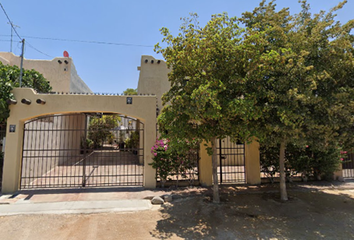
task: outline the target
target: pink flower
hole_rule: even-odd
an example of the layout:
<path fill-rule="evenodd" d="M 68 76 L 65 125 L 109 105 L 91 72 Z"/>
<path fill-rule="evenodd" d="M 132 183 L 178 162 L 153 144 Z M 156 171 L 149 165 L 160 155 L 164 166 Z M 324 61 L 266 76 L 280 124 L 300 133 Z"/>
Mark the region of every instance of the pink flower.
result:
<path fill-rule="evenodd" d="M 156 158 L 157 154 L 155 151 L 153 154 Z"/>
<path fill-rule="evenodd" d="M 343 159 L 345 158 L 340 158 L 341 161 L 345 160 Z"/>
<path fill-rule="evenodd" d="M 306 149 L 307 148 L 310 146 L 306 145 Z"/>

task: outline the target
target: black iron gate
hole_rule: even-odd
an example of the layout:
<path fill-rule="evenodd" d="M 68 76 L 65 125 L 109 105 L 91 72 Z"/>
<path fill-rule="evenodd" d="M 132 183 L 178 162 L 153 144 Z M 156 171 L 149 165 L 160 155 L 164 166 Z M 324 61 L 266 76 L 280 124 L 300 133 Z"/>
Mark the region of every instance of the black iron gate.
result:
<path fill-rule="evenodd" d="M 144 132 L 143 124 L 136 119 L 114 114 L 80 113 L 81 114 L 59 115 L 47 116 L 33 119 L 25 123 L 24 129 L 23 150 L 21 171 L 21 189 L 66 188 L 93 187 L 122 186 L 143 186 L 143 169 L 144 161 L 143 156 L 144 148 L 143 144 Z"/>
<path fill-rule="evenodd" d="M 348 156 L 347 160 L 342 164 L 342 174 L 344 178 L 354 178 L 354 153 L 349 153 Z"/>
<path fill-rule="evenodd" d="M 221 139 L 217 140 L 218 169 L 218 181 L 221 185 L 223 183 L 238 184 L 246 184 L 245 173 L 245 145 L 240 143 L 235 143 L 230 140 L 230 138 Z"/>

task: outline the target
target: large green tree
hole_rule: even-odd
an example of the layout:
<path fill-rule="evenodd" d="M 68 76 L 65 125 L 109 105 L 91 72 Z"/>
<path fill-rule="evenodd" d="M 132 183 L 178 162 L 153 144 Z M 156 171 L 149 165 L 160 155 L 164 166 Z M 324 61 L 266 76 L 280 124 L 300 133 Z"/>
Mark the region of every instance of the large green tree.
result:
<path fill-rule="evenodd" d="M 248 61 L 243 57 L 242 34 L 242 29 L 238 26 L 236 18 L 230 18 L 225 14 L 214 15 L 205 27 L 200 27 L 197 21 L 197 14 L 193 15 L 189 18 L 185 18 L 178 35 L 174 37 L 166 27 L 161 29 L 167 47 L 163 48 L 157 45 L 155 50 L 163 55 L 166 60 L 167 65 L 172 70 L 169 74 L 169 79 L 172 88 L 163 96 L 163 103 L 167 105 L 163 109 L 158 119 L 161 130 L 168 130 L 168 138 L 177 139 L 191 139 L 195 138 L 206 141 L 212 145 L 207 150 L 212 157 L 214 192 L 213 200 L 216 204 L 220 201 L 219 197 L 217 171 L 216 140 L 229 136 L 234 140 L 246 138 L 251 135 L 246 126 L 247 122 L 257 117 L 259 113 L 252 107 L 255 103 L 252 98 L 246 98 L 244 79 L 246 75 L 244 66 Z"/>
<path fill-rule="evenodd" d="M 258 46 L 259 51 L 255 53 L 252 49 L 246 51 L 250 63 L 245 80 L 245 91 L 256 100 L 255 108 L 262 112 L 261 118 L 256 122 L 250 124 L 257 132 L 256 136 L 262 139 L 271 139 L 272 144 L 279 147 L 280 192 L 282 201 L 288 199 L 286 189 L 284 167 L 285 151 L 288 143 L 299 144 L 310 144 L 312 149 L 319 149 L 333 146 L 333 142 L 351 144 L 351 138 L 348 134 L 348 130 L 353 124 L 354 110 L 353 106 L 354 80 L 353 36 L 350 32 L 353 27 L 354 20 L 344 24 L 334 21 L 336 11 L 344 6 L 344 1 L 327 13 L 323 11 L 313 16 L 310 12 L 310 7 L 305 0 L 301 2 L 302 9 L 299 14 L 291 15 L 288 9 L 276 10 L 275 0 L 266 4 L 264 0 L 254 11 L 244 13 L 240 20 L 245 26 L 245 42 L 251 38 L 251 45 Z"/>
<path fill-rule="evenodd" d="M 177 36 L 173 36 L 166 28 L 162 28 L 163 40 L 168 46 L 161 48 L 157 45 L 156 50 L 162 53 L 172 71 L 169 75 L 171 89 L 163 97 L 164 103 L 170 103 L 163 110 L 159 118 L 161 128 L 167 129 L 170 137 L 183 138 L 200 138 L 212 143 L 214 189 L 214 202 L 218 202 L 215 145 L 215 139 L 230 136 L 234 139 L 246 140 L 252 135 L 263 141 L 270 138 L 273 146 L 277 146 L 279 150 L 279 159 L 281 200 L 287 200 L 284 167 L 285 150 L 288 143 L 301 144 L 311 144 L 312 149 L 319 149 L 335 143 L 353 146 L 349 131 L 353 125 L 354 82 L 353 37 L 351 33 L 354 21 L 350 21 L 344 24 L 334 21 L 336 11 L 344 6 L 344 1 L 327 13 L 323 11 L 313 16 L 306 1 L 301 1 L 302 11 L 292 16 L 287 8 L 276 11 L 275 1 L 268 2 L 263 1 L 253 12 L 245 12 L 241 18 L 229 18 L 226 14 L 214 15 L 204 28 L 199 27 L 195 16 L 185 20 Z"/>
<path fill-rule="evenodd" d="M 19 82 L 20 70 L 17 66 L 13 66 L 5 65 L 0 62 L 0 124 L 5 124 L 7 119 L 9 115 L 9 110 L 7 102 L 8 99 L 13 99 L 13 95 L 11 92 L 12 88 L 19 87 Z M 39 92 L 44 93 L 51 91 L 51 87 L 48 82 L 43 76 L 43 75 L 36 71 L 32 69 L 33 70 L 23 70 L 22 87 L 29 87 L 34 89 Z"/>

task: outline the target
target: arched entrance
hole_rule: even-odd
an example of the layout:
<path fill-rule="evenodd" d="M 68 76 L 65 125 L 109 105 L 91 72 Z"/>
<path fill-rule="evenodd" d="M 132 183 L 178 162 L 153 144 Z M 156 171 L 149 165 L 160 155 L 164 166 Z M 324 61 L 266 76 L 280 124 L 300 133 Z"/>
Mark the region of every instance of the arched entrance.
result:
<path fill-rule="evenodd" d="M 143 186 L 143 170 L 144 164 L 143 157 L 144 147 L 139 140 L 144 138 L 144 124 L 134 118 L 114 113 L 73 113 L 43 116 L 24 122 L 24 133 L 20 189 L 70 188 L 93 187 L 121 186 Z"/>
<path fill-rule="evenodd" d="M 75 94 L 37 94 L 32 89 L 20 88 L 12 90 L 18 104 L 10 106 L 10 116 L 7 122 L 4 168 L 2 187 L 2 193 L 13 193 L 20 189 L 87 187 L 128 186 L 142 186 L 150 188 L 156 188 L 155 170 L 148 164 L 152 162 L 150 150 L 156 139 L 156 96 L 126 96 Z M 101 119 L 109 120 L 112 116 L 119 118 L 118 125 L 105 128 L 109 122 L 100 123 Z"/>

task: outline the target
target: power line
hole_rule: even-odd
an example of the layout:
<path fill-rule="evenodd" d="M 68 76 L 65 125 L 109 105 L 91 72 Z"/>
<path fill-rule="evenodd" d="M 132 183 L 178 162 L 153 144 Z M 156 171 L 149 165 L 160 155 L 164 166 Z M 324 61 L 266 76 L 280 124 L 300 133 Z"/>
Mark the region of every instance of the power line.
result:
<path fill-rule="evenodd" d="M 42 54 L 48 57 L 53 58 L 53 56 L 51 56 L 41 51 L 34 47 L 27 41 L 28 42 L 26 42 L 29 47 Z"/>
<path fill-rule="evenodd" d="M 128 46 L 145 47 L 154 47 L 151 45 L 133 44 L 125 43 L 107 42 L 102 41 L 86 40 L 65 39 L 57 38 L 42 37 L 30 36 L 25 36 L 26 38 L 39 39 L 48 40 L 59 41 L 76 42 L 88 43 L 99 44 L 113 45 Z"/>
<path fill-rule="evenodd" d="M 13 25 L 13 24 L 6 12 L 2 4 L 0 2 L 0 5 L 9 22 L 11 26 L 11 27 L 16 34 L 21 41 L 22 39 L 18 33 Z"/>
<path fill-rule="evenodd" d="M 76 42 L 87 43 L 98 44 L 113 45 L 122 46 L 141 47 L 155 47 L 152 45 L 135 44 L 125 43 L 107 42 L 103 41 L 85 40 L 66 39 L 56 38 L 45 37 L 29 36 L 23 36 L 26 38 L 34 39 L 49 40 L 57 41 Z M 8 35 L 1 35 L 0 33 L 0 36 L 10 36 Z"/>
<path fill-rule="evenodd" d="M 1 3 L 0 4 L 0 5 L 9 22 L 8 22 L 11 26 L 11 28 L 16 34 L 21 41 L 24 42 L 22 38 L 20 36 L 16 30 L 14 25 L 8 15 L 5 9 Z M 27 41 L 28 46 L 33 49 L 40 53 L 49 57 L 53 57 L 41 51 L 34 47 L 30 44 Z M 11 43 L 12 43 L 12 33 L 11 35 L 11 41 L 10 39 Z M 12 44 L 11 45 L 11 52 L 12 50 Z M 22 52 L 22 58 L 23 56 L 23 50 Z M 0 40 L 3 41 L 7 41 L 5 40 Z M 16 27 L 18 27 L 17 25 Z"/>

